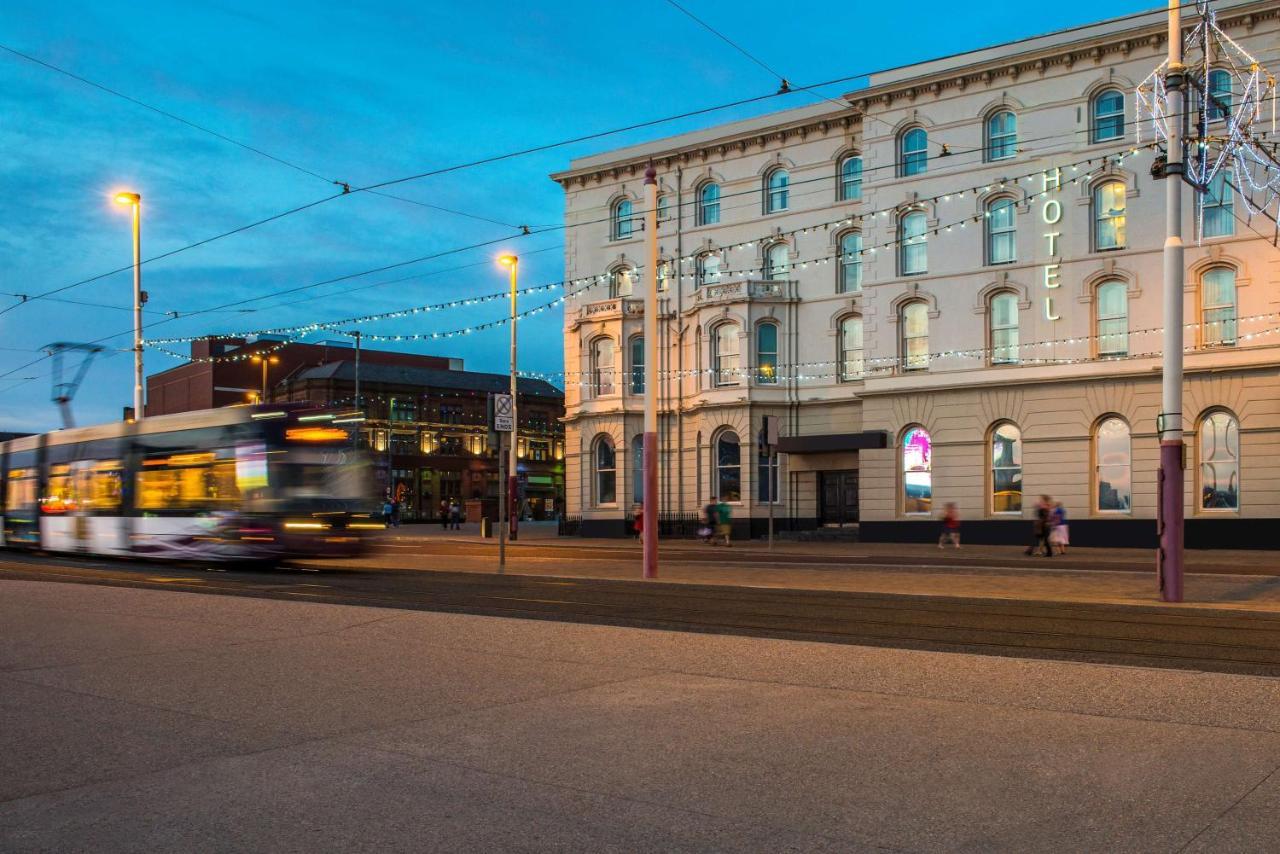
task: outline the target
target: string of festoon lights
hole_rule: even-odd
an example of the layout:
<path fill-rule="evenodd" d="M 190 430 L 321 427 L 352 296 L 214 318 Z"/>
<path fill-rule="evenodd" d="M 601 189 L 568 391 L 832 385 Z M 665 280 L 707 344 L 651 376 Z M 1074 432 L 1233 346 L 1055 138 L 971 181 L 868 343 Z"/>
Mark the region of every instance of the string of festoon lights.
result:
<path fill-rule="evenodd" d="M 797 379 L 811 379 L 835 376 L 831 374 L 813 374 L 810 369 L 829 367 L 851 361 L 887 370 L 898 369 L 905 361 L 914 364 L 954 358 L 987 361 L 994 355 L 1010 355 L 1009 364 L 1068 364 L 1105 361 L 1124 361 L 1143 357 L 1139 354 L 1131 353 L 1065 357 L 1024 355 L 1038 348 L 1066 347 L 1097 342 L 1113 343 L 1119 339 L 1127 340 L 1133 337 L 1163 333 L 1163 327 L 1149 327 L 1117 333 L 1079 335 L 1009 345 L 932 351 L 908 356 L 874 357 L 857 356 L 844 359 L 809 361 L 783 365 L 740 367 L 732 369 L 745 375 L 752 374 L 764 367 L 782 377 Z M 1269 312 L 1218 321 L 1184 324 L 1184 328 L 1193 331 L 1208 329 L 1215 332 L 1228 327 L 1249 323 L 1280 320 L 1280 312 Z M 713 367 L 659 370 L 658 377 L 674 379 L 724 373 Z M 530 377 L 539 379 L 587 377 L 593 379 L 602 371 L 590 371 L 529 372 Z M 1238 343 L 1249 343 L 1277 333 L 1280 327 L 1222 337 Z M 611 376 L 624 376 L 630 373 L 628 368 L 616 366 L 602 372 Z M 1193 343 L 1184 348 L 1189 352 L 1197 350 Z"/>
<path fill-rule="evenodd" d="M 341 319 L 218 334 L 145 339 L 144 345 L 175 358 L 204 363 L 231 362 L 252 358 L 253 354 L 191 357 L 163 348 L 164 344 L 188 343 L 213 337 L 244 337 L 293 333 L 294 337 L 279 343 L 274 350 L 314 333 L 339 327 L 391 320 L 473 306 L 509 298 L 509 292 L 505 291 L 431 304 L 405 308 Z M 1015 186 L 1022 181 L 1046 180 L 1051 173 L 1069 170 L 1074 173 L 1097 162 L 1104 168 L 1111 163 L 1121 165 L 1125 159 L 1159 146 L 1155 142 L 1139 147 L 1127 147 L 1124 152 L 1095 155 L 1081 160 L 915 200 L 913 204 L 945 202 Z M 840 251 L 787 262 L 790 267 L 804 270 L 811 264 L 826 264 L 836 260 L 848 261 L 902 244 L 910 245 L 925 242 L 928 236 L 948 233 L 989 217 L 989 211 L 983 211 L 905 238 L 896 237 L 850 252 Z M 888 217 L 901 212 L 901 205 L 842 216 L 838 218 L 789 230 L 780 230 L 766 236 L 720 247 L 722 252 L 753 247 L 758 244 Z M 519 293 L 526 294 L 566 288 L 565 296 L 517 315 L 523 317 L 540 313 L 590 289 L 610 282 L 610 274 L 596 274 L 521 289 Z M 502 326 L 510 321 L 505 318 L 443 332 L 394 335 L 362 334 L 369 340 L 386 342 L 448 339 Z M 1063 191 L 1069 186 L 1094 178 L 1092 169 L 1039 191 L 1023 195 L 1026 202 Z M 770 271 L 768 265 L 720 270 L 719 276 L 763 274 Z M 678 262 L 694 261 L 707 253 L 705 249 L 677 258 Z M 689 278 L 697 273 L 681 273 L 682 277 Z M 640 265 L 631 268 L 638 271 L 645 268 Z"/>

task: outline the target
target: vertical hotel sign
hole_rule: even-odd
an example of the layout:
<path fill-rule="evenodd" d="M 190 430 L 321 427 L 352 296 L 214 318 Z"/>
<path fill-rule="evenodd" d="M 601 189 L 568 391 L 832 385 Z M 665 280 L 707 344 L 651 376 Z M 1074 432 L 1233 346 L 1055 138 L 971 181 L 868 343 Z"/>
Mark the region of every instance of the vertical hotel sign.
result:
<path fill-rule="evenodd" d="M 1061 285 L 1059 240 L 1061 233 L 1058 226 L 1062 219 L 1062 205 L 1059 199 L 1048 195 L 1050 191 L 1057 191 L 1061 189 L 1061 169 L 1057 167 L 1043 174 L 1043 193 L 1046 197 L 1042 210 L 1042 221 L 1046 227 L 1044 235 L 1047 242 L 1048 258 L 1043 267 L 1043 284 L 1046 291 L 1044 304 L 1046 320 L 1055 321 L 1060 319 L 1055 306 L 1055 297 Z"/>

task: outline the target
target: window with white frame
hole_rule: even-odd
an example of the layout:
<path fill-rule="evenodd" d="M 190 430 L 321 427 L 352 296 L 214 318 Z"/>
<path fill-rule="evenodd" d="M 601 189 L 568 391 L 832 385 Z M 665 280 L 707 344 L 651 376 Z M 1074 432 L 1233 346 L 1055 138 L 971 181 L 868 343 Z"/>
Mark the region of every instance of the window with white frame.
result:
<path fill-rule="evenodd" d="M 645 350 L 644 337 L 637 335 L 630 338 L 631 364 L 629 390 L 632 395 L 639 395 L 644 393 L 645 385 Z"/>
<path fill-rule="evenodd" d="M 991 364 L 1016 364 L 1020 361 L 1019 342 L 1018 303 L 1016 294 L 1006 292 L 992 295 L 989 305 L 989 312 L 991 359 Z"/>
<path fill-rule="evenodd" d="M 1197 194 L 1197 200 L 1201 207 L 1201 236 L 1207 238 L 1229 236 L 1235 234 L 1234 195 L 1227 182 L 1228 176 L 1226 171 L 1219 171 L 1210 181 L 1203 195 Z"/>
<path fill-rule="evenodd" d="M 787 244 L 780 242 L 772 245 L 767 249 L 765 259 L 765 278 L 770 281 L 778 281 L 787 279 L 790 270 Z"/>
<path fill-rule="evenodd" d="M 591 388 L 593 393 L 596 397 L 614 394 L 614 363 L 615 357 L 613 340 L 607 337 L 595 338 L 591 343 L 590 352 Z"/>
<path fill-rule="evenodd" d="M 1231 115 L 1233 103 L 1233 82 L 1231 73 L 1224 69 L 1214 69 L 1209 72 L 1207 89 L 1208 101 L 1206 105 L 1207 117 L 1210 122 L 1223 120 Z"/>
<path fill-rule="evenodd" d="M 662 194 L 658 196 L 657 205 L 657 220 L 664 221 L 670 218 L 670 196 L 667 194 Z"/>
<path fill-rule="evenodd" d="M 1101 421 L 1096 428 L 1094 440 L 1095 450 L 1095 509 L 1102 513 L 1118 512 L 1125 513 L 1130 512 L 1132 492 L 1130 427 L 1122 418 L 1112 416 Z"/>
<path fill-rule="evenodd" d="M 1100 251 L 1123 249 L 1126 245 L 1126 188 L 1123 182 L 1116 180 L 1101 182 L 1093 189 L 1094 249 Z"/>
<path fill-rule="evenodd" d="M 903 306 L 900 319 L 901 335 L 901 362 L 903 370 L 910 371 L 927 369 L 929 365 L 929 321 L 927 304 L 922 301 L 912 301 Z"/>
<path fill-rule="evenodd" d="M 863 333 L 863 321 L 859 315 L 849 315 L 840 320 L 838 330 L 838 367 L 838 379 L 842 382 L 856 381 L 863 379 L 865 368 Z"/>
<path fill-rule="evenodd" d="M 696 282 L 698 286 L 710 285 L 718 283 L 721 277 L 721 257 L 715 253 L 707 252 L 698 256 L 696 260 Z"/>
<path fill-rule="evenodd" d="M 606 436 L 598 436 L 592 454 L 594 473 L 595 499 L 596 505 L 611 505 L 616 503 L 616 458 L 614 446 L 612 440 Z"/>
<path fill-rule="evenodd" d="M 839 255 L 837 267 L 838 285 L 838 293 L 853 293 L 860 292 L 862 288 L 862 235 L 860 231 L 849 231 L 840 236 L 839 243 Z"/>
<path fill-rule="evenodd" d="M 1205 415 L 1199 424 L 1200 509 L 1206 511 L 1238 511 L 1240 496 L 1239 426 L 1236 418 L 1226 411 L 1218 410 Z"/>
<path fill-rule="evenodd" d="M 928 140 L 927 133 L 923 128 L 915 127 L 906 131 L 900 136 L 899 145 L 899 176 L 907 177 L 925 173 L 927 169 L 928 156 L 927 149 Z"/>
<path fill-rule="evenodd" d="M 838 196 L 840 201 L 855 201 L 861 199 L 862 187 L 862 175 L 863 169 L 862 158 L 858 156 L 850 156 L 843 159 L 840 164 L 839 175 L 839 192 Z"/>
<path fill-rule="evenodd" d="M 633 231 L 632 216 L 632 202 L 627 199 L 621 199 L 614 203 L 612 214 L 612 237 L 616 240 L 625 239 L 631 237 Z"/>
<path fill-rule="evenodd" d="M 1021 514 L 1023 493 L 1022 480 L 1022 442 L 1020 429 L 1012 423 L 1004 422 L 996 426 L 991 432 L 991 506 L 993 514 Z"/>
<path fill-rule="evenodd" d="M 771 322 L 763 322 L 756 327 L 756 384 L 776 384 L 778 380 L 778 324 Z"/>
<path fill-rule="evenodd" d="M 993 161 L 1011 158 L 1015 156 L 1017 147 L 1017 135 L 1016 116 L 1012 111 L 1002 110 L 993 114 L 988 118 L 986 127 L 987 135 L 987 160 Z"/>
<path fill-rule="evenodd" d="M 924 428 L 916 426 L 909 429 L 904 433 L 901 446 L 901 460 L 903 499 L 903 512 L 907 515 L 929 515 L 932 508 L 932 444 L 930 435 Z"/>
<path fill-rule="evenodd" d="M 740 334 L 738 325 L 729 321 L 715 327 L 712 334 L 712 361 L 716 386 L 729 386 L 738 385 L 740 381 Z"/>
<path fill-rule="evenodd" d="M 1125 117 L 1125 100 L 1123 92 L 1118 89 L 1106 89 L 1096 94 L 1092 101 L 1092 142 L 1097 143 L 1119 139 L 1124 136 L 1126 122 Z"/>
<path fill-rule="evenodd" d="M 1201 342 L 1205 347 L 1234 346 L 1237 340 L 1237 307 L 1236 274 L 1233 268 L 1218 265 L 1202 273 L 1200 285 L 1201 319 Z"/>
<path fill-rule="evenodd" d="M 1126 283 L 1120 280 L 1108 280 L 1099 284 L 1095 291 L 1095 301 L 1097 353 L 1099 357 L 1122 357 L 1128 355 L 1128 333 L 1129 323 L 1127 305 L 1128 296 Z"/>
<path fill-rule="evenodd" d="M 632 295 L 634 288 L 634 271 L 631 267 L 615 267 L 609 274 L 609 298 L 627 297 Z"/>
<path fill-rule="evenodd" d="M 707 182 L 700 187 L 698 192 L 697 225 L 708 225 L 720 223 L 720 198 L 721 194 L 719 185 L 713 182 Z"/>
<path fill-rule="evenodd" d="M 726 430 L 718 434 L 713 451 L 714 466 L 713 480 L 717 488 L 716 497 L 725 502 L 741 501 L 741 449 L 738 435 L 734 431 Z"/>
<path fill-rule="evenodd" d="M 899 223 L 899 263 L 901 276 L 926 273 L 928 268 L 927 249 L 927 217 L 923 211 L 909 211 L 902 216 Z"/>
<path fill-rule="evenodd" d="M 766 179 L 766 195 L 764 208 L 766 213 L 773 213 L 787 210 L 789 203 L 789 173 L 784 169 L 779 168 L 770 172 Z"/>
<path fill-rule="evenodd" d="M 1016 202 L 1010 198 L 997 198 L 986 205 L 984 221 L 986 226 L 987 246 L 987 264 L 997 264 L 1010 263 L 1016 261 Z"/>

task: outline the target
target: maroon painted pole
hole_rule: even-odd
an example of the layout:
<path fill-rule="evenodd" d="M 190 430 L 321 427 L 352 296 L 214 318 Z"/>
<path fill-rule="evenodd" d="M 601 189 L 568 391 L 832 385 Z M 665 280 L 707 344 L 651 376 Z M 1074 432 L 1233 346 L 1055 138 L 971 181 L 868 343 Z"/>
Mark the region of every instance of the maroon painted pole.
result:
<path fill-rule="evenodd" d="M 646 579 L 658 577 L 658 532 L 659 522 L 657 473 L 659 453 L 658 430 L 658 267 L 656 170 L 651 164 L 645 172 L 645 220 L 647 257 L 644 280 L 645 301 L 644 306 L 644 428 L 642 444 L 643 482 L 643 526 L 642 531 L 643 553 L 643 575 Z"/>

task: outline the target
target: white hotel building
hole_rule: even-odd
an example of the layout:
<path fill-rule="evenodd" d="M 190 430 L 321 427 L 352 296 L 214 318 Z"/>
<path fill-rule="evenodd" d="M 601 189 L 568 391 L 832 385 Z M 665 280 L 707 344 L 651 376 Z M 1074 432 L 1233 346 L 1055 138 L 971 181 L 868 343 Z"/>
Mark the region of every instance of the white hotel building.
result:
<path fill-rule="evenodd" d="M 762 532 L 771 494 L 755 439 L 765 414 L 782 419 L 774 513 L 782 529 L 858 523 L 861 540 L 918 541 L 935 538 L 943 504 L 958 504 L 968 542 L 1022 542 L 1038 495 L 1063 501 L 1076 544 L 1155 544 L 1165 187 L 1150 174 L 1156 151 L 1135 148 L 1135 87 L 1167 54 L 1163 14 L 1076 29 L 880 73 L 838 105 L 826 101 L 576 160 L 555 178 L 566 197 L 566 277 L 574 282 L 565 311 L 567 514 L 591 535 L 621 534 L 639 496 L 643 309 L 637 267 L 644 257 L 643 174 L 651 160 L 658 170 L 661 268 L 659 476 L 663 516 L 688 519 L 715 495 L 732 504 L 738 534 Z M 1188 189 L 1184 214 L 1187 341 L 1185 398 L 1187 545 L 1191 547 L 1275 544 L 1263 531 L 1280 520 L 1280 256 L 1271 219 L 1252 217 L 1229 192 L 1211 192 L 1199 206 Z M 1280 68 L 1280 2 L 1220 7 L 1219 24 L 1271 69 Z"/>

